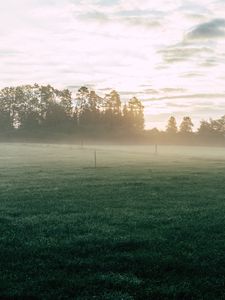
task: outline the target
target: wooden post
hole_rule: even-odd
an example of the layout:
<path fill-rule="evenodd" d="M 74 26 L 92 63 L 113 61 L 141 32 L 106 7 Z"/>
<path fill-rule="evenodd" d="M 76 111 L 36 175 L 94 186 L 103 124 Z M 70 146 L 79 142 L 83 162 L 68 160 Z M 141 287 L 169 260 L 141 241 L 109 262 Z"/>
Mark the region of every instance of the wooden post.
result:
<path fill-rule="evenodd" d="M 94 151 L 94 167 L 96 170 L 97 166 L 97 153 L 95 149 Z"/>
<path fill-rule="evenodd" d="M 159 154 L 158 153 L 158 146 L 159 145 L 155 144 L 155 155 Z"/>

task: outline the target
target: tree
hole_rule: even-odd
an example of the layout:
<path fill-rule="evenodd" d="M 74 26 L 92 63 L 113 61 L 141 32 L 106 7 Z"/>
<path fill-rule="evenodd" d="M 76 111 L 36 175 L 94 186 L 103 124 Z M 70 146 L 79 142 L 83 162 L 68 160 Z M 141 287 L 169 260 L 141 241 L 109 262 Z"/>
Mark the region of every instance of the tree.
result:
<path fill-rule="evenodd" d="M 167 126 L 166 131 L 168 134 L 172 134 L 172 135 L 176 134 L 178 130 L 177 127 L 177 123 L 175 117 L 171 116 L 168 121 L 168 122 Z"/>
<path fill-rule="evenodd" d="M 225 135 L 225 116 L 223 116 L 220 118 L 215 120 L 211 119 L 208 121 L 202 120 L 200 124 L 200 126 L 198 130 L 198 133 L 202 135 L 206 135 L 223 136 Z"/>
<path fill-rule="evenodd" d="M 17 123 L 17 127 L 21 129 L 35 129 L 39 126 L 40 122 L 39 105 L 39 99 L 36 97 L 35 90 L 37 87 L 36 85 L 32 86 L 30 85 L 26 85 L 24 86 L 20 86 L 15 88 L 15 97 L 16 109 Z"/>
<path fill-rule="evenodd" d="M 48 109 L 49 111 L 49 106 L 50 104 L 55 102 L 57 98 L 57 93 L 55 89 L 52 86 L 48 85 L 46 86 L 40 86 L 39 89 L 39 93 L 38 98 L 39 96 L 39 102 L 38 106 L 40 115 L 41 123 L 44 123 L 45 121 L 46 116 Z"/>
<path fill-rule="evenodd" d="M 67 89 L 65 89 L 61 91 L 57 91 L 57 93 L 59 97 L 59 101 L 60 105 L 64 108 L 64 110 L 69 118 L 70 117 L 71 117 L 73 113 L 72 96 L 72 92 Z"/>
<path fill-rule="evenodd" d="M 81 87 L 78 91 L 76 101 L 76 109 L 75 109 L 78 116 L 78 125 L 83 128 L 91 130 L 98 125 L 99 125 L 100 121 L 100 112 L 102 109 L 102 99 L 95 91 L 91 91 L 86 87 Z"/>
<path fill-rule="evenodd" d="M 6 111 L 0 111 L 0 133 L 8 132 L 8 131 L 13 129 L 13 124 L 11 116 L 10 118 L 10 113 Z"/>
<path fill-rule="evenodd" d="M 200 127 L 198 129 L 198 134 L 205 136 L 214 134 L 214 130 L 212 126 L 212 120 L 208 121 L 210 122 L 203 120 L 200 123 Z"/>
<path fill-rule="evenodd" d="M 117 91 L 114 90 L 110 92 L 111 93 L 105 95 L 104 102 L 103 107 L 104 105 L 104 122 L 107 127 L 111 129 L 119 128 L 120 127 L 122 122 L 121 121 L 122 114 L 121 113 L 121 101 L 120 96 Z"/>
<path fill-rule="evenodd" d="M 62 131 L 64 130 L 68 120 L 68 117 L 65 110 L 64 109 L 61 105 L 55 102 L 53 102 L 49 104 L 45 119 L 43 125 L 52 131 Z"/>
<path fill-rule="evenodd" d="M 105 105 L 105 110 L 112 113 L 112 114 L 117 115 L 121 114 L 121 101 L 120 96 L 117 91 L 113 90 L 108 94 L 106 94 L 105 98 L 105 102 L 104 107 Z"/>
<path fill-rule="evenodd" d="M 86 87 L 84 86 L 80 88 L 77 93 L 76 98 L 76 107 L 80 114 L 87 106 L 87 105 L 89 94 L 89 89 Z"/>
<path fill-rule="evenodd" d="M 15 96 L 15 88 L 11 87 L 5 87 L 7 88 L 3 88 L 0 92 L 0 112 L 4 114 L 7 114 L 10 118 L 10 123 L 14 125 L 16 117 L 16 113 Z"/>
<path fill-rule="evenodd" d="M 100 125 L 101 119 L 102 102 L 102 98 L 94 91 L 90 91 L 87 99 L 87 103 L 86 107 L 85 112 L 86 125 L 92 128 L 92 129 L 97 127 Z"/>
<path fill-rule="evenodd" d="M 135 130 L 141 130 L 141 132 L 144 128 L 144 107 L 139 99 L 135 97 L 132 97 L 128 102 L 128 103 L 127 107 L 124 107 L 124 113 L 126 117 L 127 118 L 128 118 L 130 124 L 128 125 L 130 126 Z"/>
<path fill-rule="evenodd" d="M 194 126 L 190 117 L 186 116 L 187 117 L 184 117 L 180 125 L 180 133 L 185 133 L 183 134 L 192 133 L 192 130 L 193 126 Z"/>
<path fill-rule="evenodd" d="M 95 91 L 90 91 L 89 95 L 88 96 L 88 102 L 87 104 L 90 111 L 95 112 L 100 110 L 101 108 L 102 103 L 102 99 L 101 97 L 97 95 Z"/>
<path fill-rule="evenodd" d="M 85 109 L 86 111 L 88 104 L 87 106 L 89 95 L 89 90 L 87 87 L 83 86 L 78 91 L 76 97 L 76 104 L 75 109 L 77 117 L 77 122 L 78 127 L 82 127 L 80 126 L 85 125 Z"/>
<path fill-rule="evenodd" d="M 225 116 L 223 116 L 219 119 L 215 120 L 211 120 L 211 126 L 214 131 L 219 134 L 224 135 L 225 133 Z"/>

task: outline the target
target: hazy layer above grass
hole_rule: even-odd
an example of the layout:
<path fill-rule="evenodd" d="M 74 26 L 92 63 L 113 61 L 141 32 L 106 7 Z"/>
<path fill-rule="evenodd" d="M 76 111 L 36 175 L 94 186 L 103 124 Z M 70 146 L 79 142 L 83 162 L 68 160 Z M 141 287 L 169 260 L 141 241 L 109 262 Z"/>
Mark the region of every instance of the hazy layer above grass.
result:
<path fill-rule="evenodd" d="M 0 144 L 0 255 L 1 259 L 0 272 L 0 296 L 33 297 L 39 299 L 202 299 L 225 299 L 225 267 L 224 263 L 225 209 L 225 148 L 158 147 L 158 155 L 154 155 L 154 147 L 83 147 L 60 145 L 25 144 Z M 94 149 L 97 149 L 97 169 L 93 168 L 94 164 Z"/>

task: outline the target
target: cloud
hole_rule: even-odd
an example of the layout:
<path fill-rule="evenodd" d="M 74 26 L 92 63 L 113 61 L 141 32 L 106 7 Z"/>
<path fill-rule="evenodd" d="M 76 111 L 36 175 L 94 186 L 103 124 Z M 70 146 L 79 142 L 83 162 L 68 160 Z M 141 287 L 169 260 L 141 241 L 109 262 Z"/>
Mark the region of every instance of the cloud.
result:
<path fill-rule="evenodd" d="M 171 46 L 167 47 L 163 50 L 159 50 L 159 53 L 163 55 L 163 58 L 166 63 L 171 63 L 182 62 L 205 53 L 213 53 L 213 49 L 203 46 L 194 46 L 190 44 L 181 42 L 181 43 Z"/>
<path fill-rule="evenodd" d="M 200 72 L 186 72 L 181 75 L 183 78 L 189 78 L 200 77 L 205 76 Z"/>
<path fill-rule="evenodd" d="M 22 52 L 12 49 L 6 49 L 2 48 L 2 50 L 0 47 L 0 57 L 11 57 L 15 56 L 16 57 L 20 55 L 21 53 Z"/>
<path fill-rule="evenodd" d="M 147 94 L 157 94 L 160 92 L 158 90 L 150 88 L 146 89 L 144 89 L 142 93 Z"/>
<path fill-rule="evenodd" d="M 74 12 L 75 19 L 76 18 L 81 21 L 85 22 L 100 23 L 108 23 L 113 25 L 118 24 L 132 26 L 144 27 L 148 28 L 152 28 L 156 27 L 161 26 L 158 15 L 156 12 L 148 11 L 137 10 L 133 11 L 117 11 L 111 10 L 113 11 L 106 10 L 108 11 L 97 10 L 97 7 L 94 11 L 92 8 L 92 10 L 84 12 L 77 13 L 76 9 Z"/>
<path fill-rule="evenodd" d="M 202 21 L 207 19 L 207 15 L 203 14 L 193 13 L 186 13 L 185 15 L 186 17 L 192 19 L 190 20 L 197 21 L 195 20 L 200 21 L 200 20 Z"/>
<path fill-rule="evenodd" d="M 78 15 L 77 18 L 82 21 L 87 22 L 99 21 L 100 22 L 106 22 L 110 20 L 108 16 L 105 14 L 97 11 L 93 11 L 91 12 L 90 12 Z"/>
<path fill-rule="evenodd" d="M 225 19 L 214 19 L 214 20 L 204 23 L 201 24 L 197 26 L 186 35 L 188 36 L 186 36 L 188 40 L 210 39 L 215 39 L 223 37 L 225 37 Z"/>
<path fill-rule="evenodd" d="M 170 88 L 164 88 L 163 87 L 162 92 L 167 93 L 181 92 L 185 92 L 187 90 L 183 88 L 172 88 L 168 87 Z"/>
<path fill-rule="evenodd" d="M 125 18 L 121 21 L 129 25 L 136 26 L 143 26 L 149 28 L 153 28 L 162 26 L 161 25 L 161 23 L 157 20 L 156 20 L 149 18 L 130 17 L 126 17 L 128 18 Z"/>
<path fill-rule="evenodd" d="M 218 58 L 212 57 L 207 58 L 204 62 L 203 62 L 199 64 L 200 67 L 204 67 L 207 68 L 212 67 L 216 67 L 220 62 Z"/>
<path fill-rule="evenodd" d="M 119 4 L 120 2 L 120 0 L 96 0 L 96 2 L 95 0 L 96 4 L 98 4 L 102 6 L 114 6 Z"/>
<path fill-rule="evenodd" d="M 159 54 L 161 54 L 163 59 L 164 64 L 168 66 L 172 64 L 183 63 L 189 62 L 198 67 L 198 69 L 205 68 L 215 67 L 220 65 L 225 62 L 223 54 L 222 40 L 221 38 L 225 37 L 225 19 L 220 18 L 216 18 L 212 20 L 207 22 L 201 23 L 184 32 L 182 40 L 175 44 L 169 45 L 159 50 Z M 188 73 L 194 73 L 193 72 L 185 72 Z"/>
<path fill-rule="evenodd" d="M 219 99 L 225 99 L 225 93 L 206 94 L 201 93 L 203 94 L 191 94 L 181 95 L 165 96 L 154 98 L 153 98 L 149 100 L 157 101 L 161 100 L 178 99 Z"/>

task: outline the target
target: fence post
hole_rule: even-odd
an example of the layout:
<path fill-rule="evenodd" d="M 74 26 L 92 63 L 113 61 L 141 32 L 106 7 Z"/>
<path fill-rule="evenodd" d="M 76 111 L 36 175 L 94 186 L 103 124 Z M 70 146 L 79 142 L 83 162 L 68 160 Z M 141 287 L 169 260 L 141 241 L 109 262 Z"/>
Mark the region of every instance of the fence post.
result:
<path fill-rule="evenodd" d="M 94 167 L 96 170 L 97 166 L 97 153 L 95 149 L 94 151 Z"/>
<path fill-rule="evenodd" d="M 158 153 L 158 144 L 155 144 L 155 155 L 159 154 Z"/>

